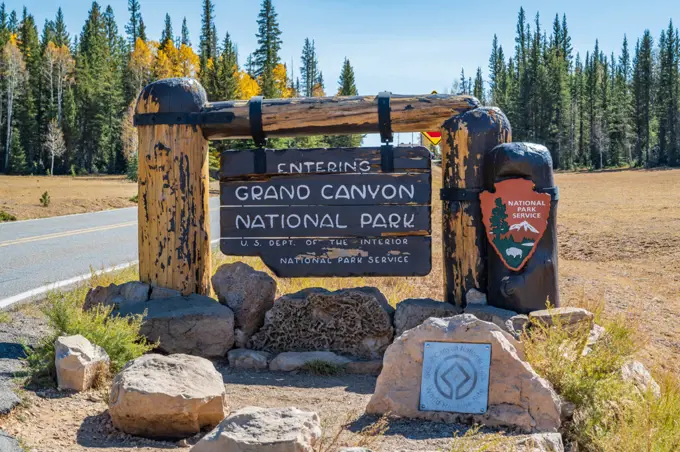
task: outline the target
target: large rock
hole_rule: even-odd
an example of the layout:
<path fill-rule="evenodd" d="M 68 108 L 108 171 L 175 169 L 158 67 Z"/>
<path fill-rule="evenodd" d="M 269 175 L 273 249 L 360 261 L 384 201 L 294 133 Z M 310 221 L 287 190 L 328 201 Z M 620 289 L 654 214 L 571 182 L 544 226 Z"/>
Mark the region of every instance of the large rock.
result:
<path fill-rule="evenodd" d="M 155 438 L 184 438 L 198 433 L 205 428 L 213 428 L 224 418 L 228 411 L 225 390 L 222 377 L 211 362 L 203 358 L 180 354 L 165 356 L 154 354 L 148 354 L 129 362 L 113 381 L 109 399 L 109 411 L 114 426 L 123 432 L 134 435 Z"/>
<path fill-rule="evenodd" d="M 487 298 L 486 294 L 478 290 L 473 288 L 468 291 L 465 296 L 466 300 L 466 305 L 487 305 Z"/>
<path fill-rule="evenodd" d="M 395 336 L 399 336 L 405 331 L 414 328 L 422 323 L 430 317 L 443 318 L 454 316 L 460 313 L 460 309 L 452 304 L 438 301 L 431 299 L 407 299 L 397 304 L 394 318 L 395 332 Z"/>
<path fill-rule="evenodd" d="M 60 336 L 55 341 L 55 363 L 58 385 L 59 389 L 67 389 L 79 391 L 90 389 L 99 378 L 107 375 L 109 367 L 109 357 L 104 349 L 92 343 L 80 334 L 70 336 Z"/>
<path fill-rule="evenodd" d="M 152 342 L 160 341 L 159 349 L 166 353 L 182 353 L 211 358 L 223 357 L 234 345 L 234 315 L 230 309 L 211 298 L 204 296 L 193 294 L 186 297 L 178 297 L 166 299 L 153 299 L 148 301 L 128 302 L 120 305 L 118 309 L 118 315 L 129 315 L 146 313 L 140 332 Z"/>
<path fill-rule="evenodd" d="M 235 349 L 228 352 L 228 358 L 229 366 L 234 368 L 249 369 L 266 369 L 272 356 L 267 352 L 245 349 Z"/>
<path fill-rule="evenodd" d="M 271 408 L 247 407 L 233 413 L 192 447 L 191 452 L 224 452 L 228 451 L 241 452 L 312 452 L 322 433 L 319 415 L 313 412 L 302 411 L 296 408 Z"/>
<path fill-rule="evenodd" d="M 624 380 L 632 383 L 639 393 L 643 394 L 649 391 L 658 399 L 661 395 L 660 385 L 656 382 L 647 369 L 641 362 L 633 360 L 628 360 L 621 368 L 621 374 Z"/>
<path fill-rule="evenodd" d="M 339 367 L 343 367 L 352 361 L 347 358 L 331 352 L 318 351 L 316 352 L 284 352 L 279 354 L 270 362 L 269 366 L 270 370 L 277 371 L 292 371 L 301 369 L 311 362 L 324 362 Z"/>
<path fill-rule="evenodd" d="M 9 413 L 16 406 L 22 401 L 19 398 L 9 386 L 5 383 L 0 382 L 0 415 L 5 415 Z"/>
<path fill-rule="evenodd" d="M 468 313 L 446 319 L 430 318 L 421 325 L 400 335 L 387 350 L 383 362 L 383 369 L 377 381 L 375 392 L 365 410 L 370 414 L 390 413 L 396 416 L 425 419 L 438 421 L 476 423 L 489 426 L 504 426 L 518 429 L 527 433 L 556 431 L 560 426 L 560 400 L 550 384 L 538 375 L 524 359 L 521 344 L 495 324 L 482 321 Z M 491 354 L 487 411 L 483 414 L 468 414 L 434 411 L 419 411 L 424 342 L 450 342 L 491 344 Z"/>
<path fill-rule="evenodd" d="M 236 344 L 237 347 L 244 347 L 252 335 L 263 325 L 265 314 L 273 305 L 277 287 L 276 281 L 265 272 L 257 271 L 242 262 L 222 265 L 212 277 L 212 286 L 218 297 L 219 301 L 234 311 Z"/>
<path fill-rule="evenodd" d="M 333 292 L 318 288 L 308 289 L 277 299 L 272 309 L 267 312 L 264 326 L 251 339 L 249 348 L 264 350 L 278 353 L 288 351 L 332 351 L 369 359 L 380 358 L 393 338 L 392 318 L 393 310 L 385 298 L 377 289 L 368 287 L 342 290 Z"/>
<path fill-rule="evenodd" d="M 594 315 L 585 309 L 572 307 L 560 307 L 530 312 L 529 317 L 530 323 L 541 324 L 548 327 L 558 324 L 570 330 L 574 330 L 583 328 L 589 331 L 593 328 L 594 322 Z"/>
<path fill-rule="evenodd" d="M 108 286 L 99 286 L 89 290 L 85 298 L 83 309 L 88 310 L 98 306 L 109 307 L 113 307 L 115 312 L 121 303 L 132 302 L 147 301 L 151 293 L 151 285 L 137 281 L 132 281 L 120 285 L 112 284 Z"/>
<path fill-rule="evenodd" d="M 16 439 L 0 429 L 0 452 L 22 452 L 25 450 L 20 444 L 17 439 Z"/>

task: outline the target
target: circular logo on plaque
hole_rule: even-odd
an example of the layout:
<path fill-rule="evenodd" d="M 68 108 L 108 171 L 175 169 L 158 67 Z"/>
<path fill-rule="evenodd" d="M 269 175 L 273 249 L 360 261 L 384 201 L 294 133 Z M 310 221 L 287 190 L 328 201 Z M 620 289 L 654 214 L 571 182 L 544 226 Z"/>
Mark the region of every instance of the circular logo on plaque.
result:
<path fill-rule="evenodd" d="M 459 400 L 468 396 L 474 389 L 477 383 L 478 375 L 474 365 L 467 357 L 457 354 L 453 354 L 444 359 L 437 367 L 435 371 L 434 380 L 435 386 L 438 392 L 444 397 L 451 400 Z"/>

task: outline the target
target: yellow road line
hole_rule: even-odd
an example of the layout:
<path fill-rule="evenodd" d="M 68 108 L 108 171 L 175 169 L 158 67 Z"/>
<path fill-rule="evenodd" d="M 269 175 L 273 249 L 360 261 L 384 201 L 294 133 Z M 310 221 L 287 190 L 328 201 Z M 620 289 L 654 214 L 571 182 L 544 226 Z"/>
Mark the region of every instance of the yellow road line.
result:
<path fill-rule="evenodd" d="M 24 238 L 10 241 L 0 242 L 0 247 L 22 244 L 38 241 L 47 240 L 81 234 L 104 231 L 124 227 L 136 225 L 137 221 L 132 221 L 130 222 L 122 223 L 111 225 L 88 228 L 68 231 Z"/>

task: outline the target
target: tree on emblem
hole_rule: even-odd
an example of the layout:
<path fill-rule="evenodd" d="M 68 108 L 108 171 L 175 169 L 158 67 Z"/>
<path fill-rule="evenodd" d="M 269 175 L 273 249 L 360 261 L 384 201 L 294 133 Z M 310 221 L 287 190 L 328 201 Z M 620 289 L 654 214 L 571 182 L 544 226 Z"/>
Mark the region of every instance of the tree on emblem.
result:
<path fill-rule="evenodd" d="M 492 210 L 492 214 L 490 220 L 491 232 L 496 238 L 500 238 L 509 232 L 509 226 L 507 222 L 508 215 L 506 209 L 506 205 L 502 202 L 502 198 L 499 197 L 495 199 L 495 206 Z"/>

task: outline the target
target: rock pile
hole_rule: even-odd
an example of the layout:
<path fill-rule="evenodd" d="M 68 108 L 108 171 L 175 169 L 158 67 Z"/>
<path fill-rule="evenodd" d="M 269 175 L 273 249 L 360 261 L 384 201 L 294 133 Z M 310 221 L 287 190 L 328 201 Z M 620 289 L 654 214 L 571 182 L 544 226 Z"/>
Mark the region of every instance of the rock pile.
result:
<path fill-rule="evenodd" d="M 380 358 L 393 338 L 392 316 L 394 311 L 380 291 L 370 287 L 364 287 L 333 292 L 318 288 L 308 289 L 277 299 L 272 308 L 266 313 L 264 326 L 250 339 L 249 348 L 273 352 L 304 351 L 330 351 L 367 359 Z"/>

